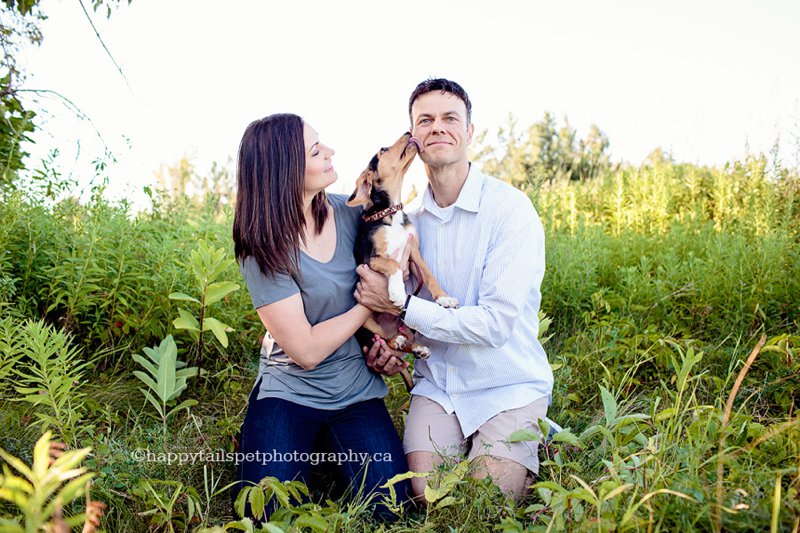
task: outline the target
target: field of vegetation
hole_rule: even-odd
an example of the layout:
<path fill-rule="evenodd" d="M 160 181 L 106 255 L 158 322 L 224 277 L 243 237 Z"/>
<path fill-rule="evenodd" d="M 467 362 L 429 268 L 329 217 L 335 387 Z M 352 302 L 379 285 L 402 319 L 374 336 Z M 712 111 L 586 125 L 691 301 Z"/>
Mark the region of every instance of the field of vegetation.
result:
<path fill-rule="evenodd" d="M 220 166 L 195 179 L 193 197 L 183 193 L 193 174 L 188 160 L 162 174 L 164 191 L 151 192 L 152 209 L 139 214 L 126 203 L 107 201 L 102 190 L 115 173 L 97 160 L 92 191 L 77 192 L 73 168 L 54 157 L 35 165 L 28 160 L 26 140 L 47 123 L 33 95 L 63 96 L 25 89 L 25 61 L 18 61 L 22 45 L 42 42 L 40 0 L 5 0 L 0 7 L 0 328 L 0 532 L 78 531 L 138 532 L 305 531 L 321 532 L 768 531 L 800 532 L 800 156 L 789 166 L 774 154 L 750 154 L 715 169 L 682 163 L 657 150 L 641 165 L 611 163 L 608 138 L 594 126 L 584 139 L 549 115 L 521 132 L 511 120 L 492 142 L 479 135 L 473 157 L 489 172 L 527 192 L 542 218 L 547 238 L 547 269 L 542 288 L 542 339 L 556 378 L 549 416 L 565 429 L 541 446 L 542 469 L 524 502 L 509 502 L 490 482 L 473 480 L 467 464 L 449 464 L 434 474 L 427 509 L 410 509 L 388 500 L 398 515 L 393 523 L 375 523 L 367 510 L 371 498 L 341 499 L 336 491 L 310 493 L 312 503 L 301 503 L 306 486 L 266 479 L 233 502 L 229 488 L 236 475 L 235 453 L 248 393 L 255 380 L 262 328 L 231 254 L 232 180 Z M 398 376 L 389 380 L 387 404 L 400 433 L 409 398 Z M 256 510 L 274 498 L 279 509 L 268 524 L 256 525 L 241 516 L 246 499 Z M 126 1 L 93 0 L 86 5 L 108 16 Z M 60 103 L 82 115 L 68 99 Z"/>
<path fill-rule="evenodd" d="M 677 163 L 658 151 L 640 166 L 612 165 L 605 154 L 608 144 L 598 131 L 580 143 L 556 130 L 547 116 L 524 136 L 507 131 L 499 151 L 485 147 L 474 155 L 487 170 L 528 192 L 547 231 L 547 269 L 542 289 L 543 337 L 556 380 L 549 416 L 566 429 L 541 447 L 542 469 L 527 499 L 519 504 L 506 500 L 489 482 L 472 480 L 466 464 L 447 466 L 430 489 L 432 504 L 425 510 L 399 508 L 396 523 L 374 524 L 365 510 L 369 498 L 351 501 L 312 492 L 313 504 L 296 501 L 306 487 L 269 480 L 243 494 L 256 508 L 275 497 L 281 507 L 267 526 L 255 526 L 239 515 L 244 501 L 232 502 L 228 488 L 237 470 L 225 454 L 235 450 L 248 393 L 255 379 L 262 328 L 232 256 L 230 198 L 209 193 L 202 197 L 154 195 L 153 210 L 135 215 L 126 204 L 105 201 L 99 189 L 90 201 L 41 201 L 57 178 L 3 186 L 0 207 L 0 449 L 0 531 L 40 531 L 45 524 L 79 525 L 105 505 L 100 524 L 105 531 L 715 531 L 799 531 L 800 511 L 800 175 L 770 157 L 751 155 L 716 169 Z M 401 433 L 408 396 L 399 377 L 389 379 L 388 406 Z"/>

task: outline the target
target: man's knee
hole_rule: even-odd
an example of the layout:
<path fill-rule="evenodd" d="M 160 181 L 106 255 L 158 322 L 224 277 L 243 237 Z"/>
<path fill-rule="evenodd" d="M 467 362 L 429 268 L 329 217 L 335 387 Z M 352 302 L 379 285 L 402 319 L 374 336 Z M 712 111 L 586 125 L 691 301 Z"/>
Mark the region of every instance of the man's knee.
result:
<path fill-rule="evenodd" d="M 533 475 L 525 466 L 510 459 L 485 455 L 481 455 L 472 460 L 471 464 L 473 472 L 473 477 L 480 479 L 489 477 L 496 486 L 505 494 L 518 501 L 527 495 L 533 482 Z"/>
<path fill-rule="evenodd" d="M 437 463 L 437 456 L 431 452 L 421 451 L 414 451 L 407 454 L 408 467 L 411 472 L 420 473 L 432 473 L 437 464 L 442 462 L 440 457 Z M 421 504 L 425 504 L 424 492 L 428 479 L 427 477 L 414 477 L 410 480 L 414 500 Z"/>

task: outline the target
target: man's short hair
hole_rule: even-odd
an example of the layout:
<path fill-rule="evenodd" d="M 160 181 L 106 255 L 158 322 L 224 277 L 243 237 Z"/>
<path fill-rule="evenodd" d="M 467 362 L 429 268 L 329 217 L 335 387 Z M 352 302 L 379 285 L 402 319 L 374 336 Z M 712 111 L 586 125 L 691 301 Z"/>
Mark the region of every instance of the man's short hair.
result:
<path fill-rule="evenodd" d="M 414 101 L 421 96 L 433 91 L 438 91 L 451 93 L 461 99 L 465 104 L 467 115 L 467 124 L 471 124 L 471 113 L 472 105 L 466 91 L 456 82 L 442 78 L 431 78 L 419 83 L 410 96 L 408 110 L 411 119 L 411 111 Z"/>

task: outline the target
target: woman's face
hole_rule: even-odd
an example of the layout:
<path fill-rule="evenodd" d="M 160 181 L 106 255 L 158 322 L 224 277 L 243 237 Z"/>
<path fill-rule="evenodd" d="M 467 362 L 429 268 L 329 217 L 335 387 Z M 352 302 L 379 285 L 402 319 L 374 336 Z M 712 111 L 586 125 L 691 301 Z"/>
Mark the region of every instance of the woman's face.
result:
<path fill-rule="evenodd" d="M 304 137 L 306 160 L 304 191 L 308 196 L 313 196 L 335 182 L 338 177 L 331 160 L 334 150 L 319 142 L 319 134 L 308 124 L 304 122 Z"/>

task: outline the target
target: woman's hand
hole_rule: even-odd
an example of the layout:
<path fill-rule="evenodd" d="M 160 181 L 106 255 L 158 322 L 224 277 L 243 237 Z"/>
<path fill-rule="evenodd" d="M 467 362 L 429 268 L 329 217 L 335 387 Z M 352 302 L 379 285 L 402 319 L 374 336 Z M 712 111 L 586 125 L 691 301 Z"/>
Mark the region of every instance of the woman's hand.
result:
<path fill-rule="evenodd" d="M 373 345 L 362 349 L 366 359 L 367 366 L 377 372 L 388 376 L 392 376 L 404 369 L 408 368 L 409 363 L 402 359 L 404 353 L 393 350 L 386 344 L 385 340 L 377 336 L 373 336 Z"/>

